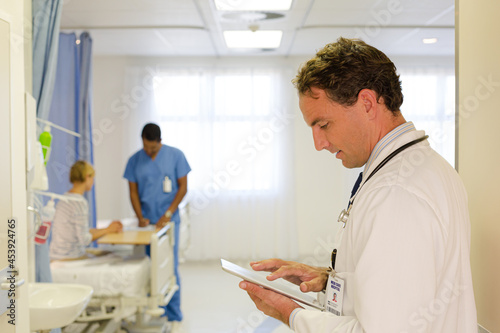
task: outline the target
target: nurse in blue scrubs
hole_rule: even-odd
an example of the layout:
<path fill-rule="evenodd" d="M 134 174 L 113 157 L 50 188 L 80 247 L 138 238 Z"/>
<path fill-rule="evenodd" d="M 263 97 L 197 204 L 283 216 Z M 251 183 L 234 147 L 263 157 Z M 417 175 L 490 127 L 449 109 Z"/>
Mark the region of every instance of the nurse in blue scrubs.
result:
<path fill-rule="evenodd" d="M 139 226 L 143 227 L 155 223 L 157 230 L 170 221 L 175 221 L 174 268 L 179 288 L 165 309 L 165 314 L 169 321 L 182 321 L 182 313 L 180 307 L 180 280 L 178 272 L 178 252 L 179 228 L 180 220 L 178 206 L 187 192 L 187 175 L 191 169 L 183 153 L 179 149 L 161 144 L 161 131 L 158 125 L 151 123 L 145 125 L 142 132 L 143 148 L 130 157 L 125 170 L 124 177 L 129 181 L 130 197 L 133 208 L 139 221 Z"/>

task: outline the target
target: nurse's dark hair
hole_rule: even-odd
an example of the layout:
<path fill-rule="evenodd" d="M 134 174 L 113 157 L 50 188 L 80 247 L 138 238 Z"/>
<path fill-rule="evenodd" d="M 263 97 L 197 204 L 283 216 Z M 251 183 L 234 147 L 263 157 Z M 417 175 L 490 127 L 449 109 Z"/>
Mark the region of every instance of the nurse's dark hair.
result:
<path fill-rule="evenodd" d="M 141 137 L 149 141 L 157 141 L 157 142 L 161 141 L 161 132 L 160 128 L 157 124 L 151 123 L 147 123 L 144 127 L 142 131 Z"/>
<path fill-rule="evenodd" d="M 311 94 L 311 87 L 322 89 L 330 99 L 344 106 L 351 106 L 356 103 L 359 92 L 363 89 L 371 89 L 377 94 L 378 103 L 381 97 L 386 107 L 394 113 L 398 113 L 403 101 L 401 83 L 394 64 L 384 53 L 360 40 L 340 37 L 335 43 L 328 44 L 318 51 L 316 55 L 300 68 L 296 78 L 292 81 L 300 94 Z"/>

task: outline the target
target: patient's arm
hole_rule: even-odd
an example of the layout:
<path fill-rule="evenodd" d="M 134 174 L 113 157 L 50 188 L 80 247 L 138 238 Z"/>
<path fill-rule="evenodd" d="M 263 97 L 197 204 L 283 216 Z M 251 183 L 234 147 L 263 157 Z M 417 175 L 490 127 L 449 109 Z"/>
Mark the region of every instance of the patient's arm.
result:
<path fill-rule="evenodd" d="M 90 229 L 89 232 L 91 233 L 92 237 L 92 241 L 94 241 L 103 236 L 110 233 L 115 233 L 122 232 L 123 228 L 122 223 L 119 221 L 113 221 L 107 228 L 99 229 Z"/>

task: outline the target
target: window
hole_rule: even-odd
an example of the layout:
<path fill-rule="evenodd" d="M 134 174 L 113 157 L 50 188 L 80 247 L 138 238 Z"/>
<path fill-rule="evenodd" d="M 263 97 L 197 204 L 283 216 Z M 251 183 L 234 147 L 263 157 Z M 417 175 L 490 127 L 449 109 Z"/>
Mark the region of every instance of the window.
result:
<path fill-rule="evenodd" d="M 414 122 L 416 128 L 425 130 L 432 147 L 441 155 L 453 166 L 455 165 L 455 78 L 452 70 L 435 69 L 423 70 L 414 70 L 402 69 L 400 78 L 402 82 L 404 100 L 401 110 L 405 118 Z"/>
<path fill-rule="evenodd" d="M 279 91 L 279 73 L 272 70 L 205 70 L 171 70 L 154 79 L 159 83 L 155 88 L 154 93 L 156 108 L 164 134 L 164 141 L 183 150 L 194 170 L 189 180 L 194 188 L 207 191 L 260 191 L 269 192 L 273 190 L 273 183 L 276 177 L 276 163 L 280 163 L 275 157 L 279 151 L 279 137 L 284 129 L 282 107 L 275 107 L 283 104 Z"/>
<path fill-rule="evenodd" d="M 192 168 L 188 182 L 188 198 L 193 226 L 191 257 L 199 259 L 227 257 L 231 258 L 294 257 L 297 251 L 295 223 L 294 204 L 293 139 L 294 117 L 290 102 L 294 90 L 290 83 L 291 71 L 280 69 L 182 69 L 165 70 L 155 78 L 157 84 L 154 91 L 155 114 L 150 116 L 162 127 L 162 142 L 180 148 L 185 154 Z"/>

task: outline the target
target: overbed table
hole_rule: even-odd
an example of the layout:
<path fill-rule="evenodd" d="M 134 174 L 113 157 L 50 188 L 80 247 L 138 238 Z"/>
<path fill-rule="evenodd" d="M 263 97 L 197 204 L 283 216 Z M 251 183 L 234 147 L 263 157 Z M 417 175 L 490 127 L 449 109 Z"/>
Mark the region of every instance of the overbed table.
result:
<path fill-rule="evenodd" d="M 146 245 L 150 244 L 151 235 L 157 231 L 153 230 L 128 230 L 121 233 L 108 234 L 102 237 L 97 240 L 98 244 L 109 244 L 132 245 Z"/>

